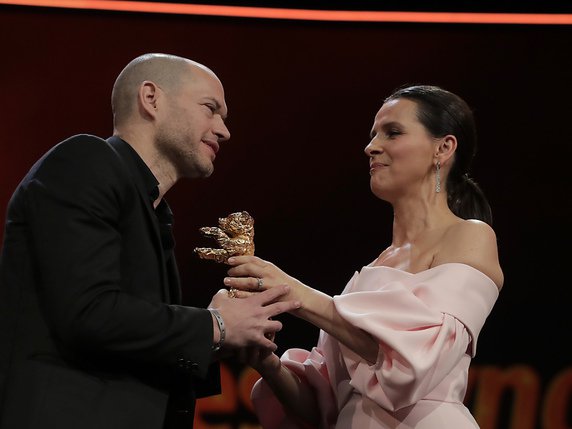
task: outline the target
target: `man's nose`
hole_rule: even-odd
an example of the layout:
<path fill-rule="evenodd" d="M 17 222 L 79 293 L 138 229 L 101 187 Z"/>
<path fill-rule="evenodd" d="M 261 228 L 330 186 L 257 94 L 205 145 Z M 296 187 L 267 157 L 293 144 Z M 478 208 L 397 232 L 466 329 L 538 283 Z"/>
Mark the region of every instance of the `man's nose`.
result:
<path fill-rule="evenodd" d="M 219 125 L 218 123 L 214 131 L 218 138 L 218 141 L 226 141 L 230 139 L 230 133 L 226 125 L 222 119 L 221 119 Z"/>

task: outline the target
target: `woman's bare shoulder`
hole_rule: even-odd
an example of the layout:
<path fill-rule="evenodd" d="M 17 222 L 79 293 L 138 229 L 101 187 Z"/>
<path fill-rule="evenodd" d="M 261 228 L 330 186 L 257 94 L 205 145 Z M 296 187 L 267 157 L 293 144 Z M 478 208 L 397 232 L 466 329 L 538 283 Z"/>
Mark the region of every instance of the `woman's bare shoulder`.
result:
<path fill-rule="evenodd" d="M 497 237 L 493 228 L 484 222 L 478 220 L 470 219 L 458 222 L 450 226 L 444 235 L 439 251 L 434 260 L 434 265 L 456 262 L 472 266 L 485 274 L 493 280 L 500 290 L 504 282 L 504 276 L 499 261 L 498 254 Z"/>

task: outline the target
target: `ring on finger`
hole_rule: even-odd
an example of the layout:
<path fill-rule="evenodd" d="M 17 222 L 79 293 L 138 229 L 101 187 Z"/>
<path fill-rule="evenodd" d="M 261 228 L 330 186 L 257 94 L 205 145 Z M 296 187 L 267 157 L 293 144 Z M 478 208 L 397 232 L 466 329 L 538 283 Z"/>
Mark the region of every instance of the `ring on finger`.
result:
<path fill-rule="evenodd" d="M 257 278 L 257 290 L 261 290 L 263 287 L 263 279 L 261 278 Z"/>
<path fill-rule="evenodd" d="M 236 298 L 237 295 L 236 294 L 237 290 L 234 288 L 230 288 L 228 291 L 228 296 L 231 298 Z"/>

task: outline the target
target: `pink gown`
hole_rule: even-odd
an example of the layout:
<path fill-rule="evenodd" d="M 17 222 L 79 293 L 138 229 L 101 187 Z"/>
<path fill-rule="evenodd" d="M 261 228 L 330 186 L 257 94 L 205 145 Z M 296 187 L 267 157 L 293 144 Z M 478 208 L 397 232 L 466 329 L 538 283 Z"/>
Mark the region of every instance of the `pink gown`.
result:
<path fill-rule="evenodd" d="M 370 265 L 355 273 L 340 296 L 334 296 L 335 307 L 343 318 L 372 335 L 380 345 L 376 363 L 371 364 L 321 330 L 318 345 L 311 350 L 289 349 L 281 358 L 281 362 L 316 390 L 321 418 L 320 429 L 444 429 L 475 429 L 479 426 L 463 403 L 471 358 L 475 355 L 478 335 L 498 296 L 498 288 L 490 278 L 473 267 L 458 263 L 448 263 L 414 274 L 388 267 Z M 288 417 L 266 383 L 261 379 L 255 384 L 252 394 L 253 403 L 263 429 L 282 429 L 305 428 Z"/>

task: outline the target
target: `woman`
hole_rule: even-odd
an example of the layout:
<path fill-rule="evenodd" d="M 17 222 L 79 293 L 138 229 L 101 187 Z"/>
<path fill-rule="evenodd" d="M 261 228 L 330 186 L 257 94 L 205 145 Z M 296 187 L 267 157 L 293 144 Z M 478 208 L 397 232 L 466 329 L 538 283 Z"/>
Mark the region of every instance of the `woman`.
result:
<path fill-rule="evenodd" d="M 292 278 L 270 263 L 251 256 L 232 258 L 226 285 L 242 291 L 239 296 L 285 284 L 291 286 L 288 295 L 281 298 L 301 301 L 302 307 L 292 313 L 321 328 L 318 345 L 310 352 L 297 349 L 288 350 L 281 358 L 272 353 L 250 352 L 250 361 L 263 377 L 253 388 L 252 397 L 263 428 L 305 427 L 336 428 L 463 429 L 479 427 L 463 403 L 470 360 L 475 354 L 478 335 L 498 296 L 503 280 L 489 206 L 478 186 L 467 175 L 476 147 L 476 134 L 472 113 L 464 101 L 450 92 L 434 86 L 414 86 L 400 89 L 387 98 L 376 116 L 365 153 L 369 157 L 371 190 L 376 196 L 392 204 L 394 211 L 392 244 L 372 262 L 352 277 L 341 295 L 331 297 Z"/>

